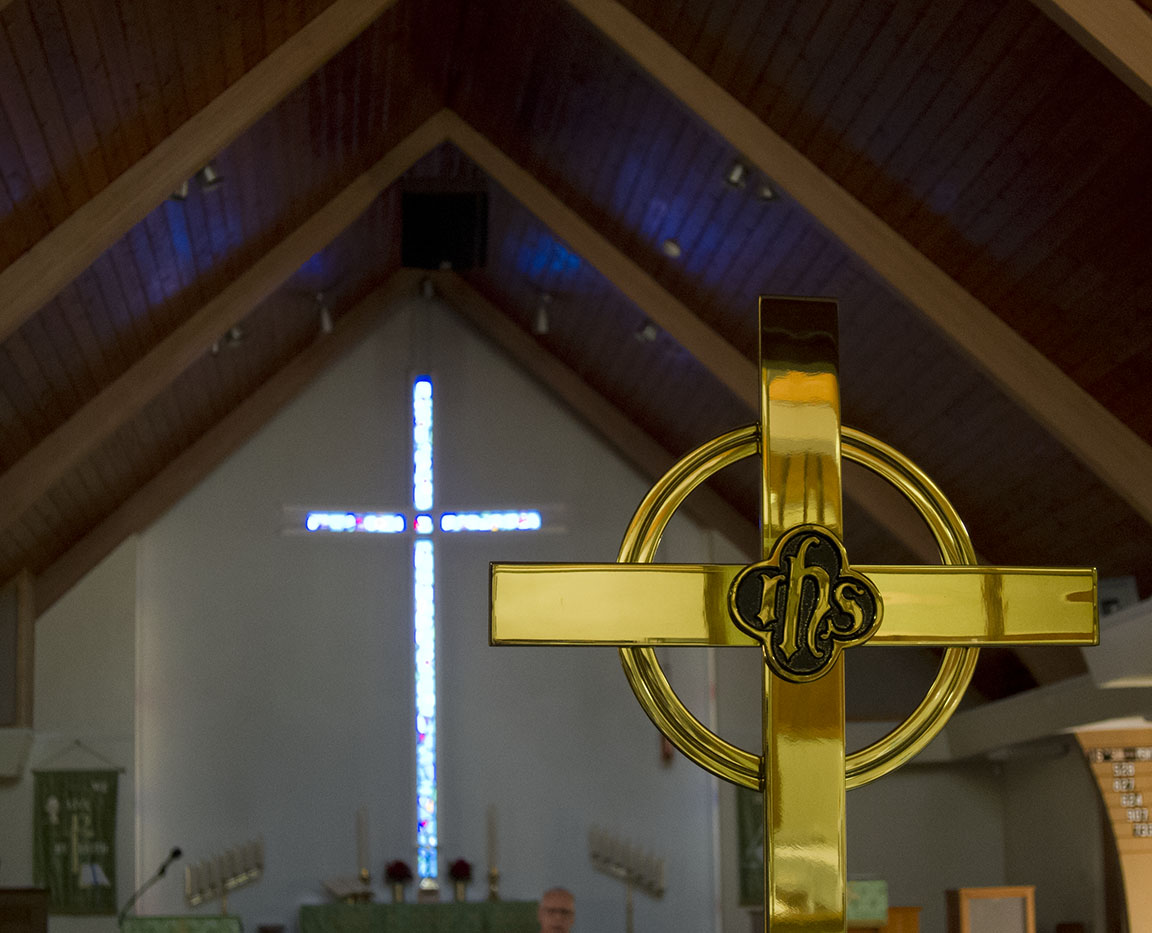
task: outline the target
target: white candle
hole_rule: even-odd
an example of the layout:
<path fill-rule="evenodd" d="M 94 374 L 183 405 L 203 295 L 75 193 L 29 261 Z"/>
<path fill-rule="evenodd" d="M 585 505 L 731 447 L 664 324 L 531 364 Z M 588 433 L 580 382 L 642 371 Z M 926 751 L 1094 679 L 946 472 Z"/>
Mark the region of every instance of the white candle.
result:
<path fill-rule="evenodd" d="M 362 806 L 357 810 L 356 823 L 357 857 L 358 868 L 362 874 L 369 870 L 368 815 L 366 806 Z"/>
<path fill-rule="evenodd" d="M 491 804 L 488 808 L 487 813 L 487 851 L 488 867 L 490 872 L 497 869 L 498 857 L 497 824 L 497 810 L 495 805 Z"/>

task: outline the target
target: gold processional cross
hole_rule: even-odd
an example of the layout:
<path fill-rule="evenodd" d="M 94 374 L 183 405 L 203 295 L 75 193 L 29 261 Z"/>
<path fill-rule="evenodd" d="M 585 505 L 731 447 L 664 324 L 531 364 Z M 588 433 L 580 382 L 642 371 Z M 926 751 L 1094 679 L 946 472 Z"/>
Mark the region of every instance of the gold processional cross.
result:
<path fill-rule="evenodd" d="M 914 756 L 942 729 L 970 681 L 980 645 L 1042 644 L 1087 645 L 1098 641 L 1095 570 L 978 567 L 972 544 L 957 514 L 928 477 L 893 448 L 840 424 L 836 304 L 822 299 L 762 298 L 760 304 L 760 422 L 712 440 L 684 458 L 652 488 L 628 527 L 617 564 L 493 564 L 491 584 L 491 643 L 496 644 L 591 644 L 619 646 L 625 672 L 640 703 L 663 734 L 698 765 L 734 783 L 764 792 L 765 930 L 840 933 L 845 930 L 845 791 L 881 776 Z M 762 561 L 748 566 L 650 564 L 668 519 L 690 491 L 722 467 L 760 452 Z M 730 745 L 695 719 L 671 690 L 651 645 L 758 645 L 763 652 L 763 756 Z M 865 749 L 846 755 L 844 740 L 844 685 L 841 647 L 868 644 L 946 646 L 939 674 L 919 707 L 887 736 Z M 946 566 L 849 566 L 842 540 L 841 455 L 877 472 L 903 493 L 927 521 Z"/>

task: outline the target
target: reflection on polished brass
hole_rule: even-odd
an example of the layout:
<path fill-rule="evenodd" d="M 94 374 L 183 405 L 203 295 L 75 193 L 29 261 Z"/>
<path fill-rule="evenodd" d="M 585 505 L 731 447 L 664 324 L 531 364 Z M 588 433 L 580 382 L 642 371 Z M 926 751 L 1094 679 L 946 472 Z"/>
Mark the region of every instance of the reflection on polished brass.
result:
<path fill-rule="evenodd" d="M 490 640 L 495 644 L 706 645 L 756 646 L 760 643 L 731 622 L 725 599 L 742 565 L 649 564 L 493 564 L 492 573 L 493 608 Z M 1093 570 L 1024 568 L 860 565 L 853 568 L 875 584 L 885 605 L 883 623 L 866 645 L 1092 645 L 1098 636 L 1094 617 L 1096 582 Z"/>
<path fill-rule="evenodd" d="M 915 755 L 942 729 L 971 680 L 980 644 L 1093 644 L 1097 637 L 1095 571 L 976 567 L 975 552 L 958 514 L 930 479 L 893 448 L 839 423 L 835 306 L 830 302 L 799 299 L 761 299 L 761 422 L 716 438 L 685 457 L 651 488 L 628 527 L 616 565 L 492 565 L 491 641 L 495 644 L 618 644 L 627 680 L 650 719 L 686 756 L 716 775 L 765 793 L 765 930 L 794 933 L 842 933 L 845 927 L 844 791 L 885 774 Z M 689 492 L 724 466 L 761 452 L 763 556 L 768 559 L 777 541 L 798 525 L 816 525 L 829 540 L 841 540 L 840 457 L 845 455 L 891 482 L 918 509 L 937 541 L 945 567 L 851 567 L 875 588 L 884 615 L 868 644 L 923 644 L 948 646 L 936 678 L 921 704 L 906 720 L 875 744 L 846 756 L 844 746 L 843 659 L 834 662 L 826 675 L 802 684 L 784 680 L 764 665 L 763 757 L 727 743 L 692 716 L 672 690 L 650 646 L 660 644 L 758 645 L 729 609 L 729 589 L 747 567 L 651 564 L 667 522 Z M 766 612 L 764 581 L 752 615 L 786 614 L 786 595 Z M 787 629 L 785 655 L 807 637 L 797 629 Z"/>

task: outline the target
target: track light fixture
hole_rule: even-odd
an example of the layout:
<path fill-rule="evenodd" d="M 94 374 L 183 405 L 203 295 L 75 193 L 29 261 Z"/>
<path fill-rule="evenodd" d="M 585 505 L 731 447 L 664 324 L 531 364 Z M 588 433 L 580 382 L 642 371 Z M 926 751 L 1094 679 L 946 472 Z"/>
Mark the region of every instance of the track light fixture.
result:
<path fill-rule="evenodd" d="M 222 347 L 229 349 L 236 349 L 245 340 L 247 335 L 245 330 L 238 324 L 233 326 L 212 344 L 211 353 L 214 356 L 218 355 Z"/>
<path fill-rule="evenodd" d="M 655 342 L 660 333 L 659 327 L 649 319 L 645 319 L 635 332 L 634 336 L 636 340 L 642 343 L 651 343 Z"/>
<path fill-rule="evenodd" d="M 539 337 L 548 334 L 550 329 L 550 322 L 549 309 L 554 297 L 546 291 L 540 294 L 533 319 L 532 332 Z"/>
<path fill-rule="evenodd" d="M 759 200 L 765 202 L 775 200 L 778 196 L 776 191 L 772 184 L 765 179 L 758 184 L 756 191 L 756 195 Z"/>
<path fill-rule="evenodd" d="M 204 191 L 209 191 L 215 189 L 221 184 L 223 180 L 216 170 L 213 164 L 210 162 L 200 169 L 195 177 L 200 187 Z"/>
<path fill-rule="evenodd" d="M 737 188 L 744 188 L 747 182 L 749 171 L 746 165 L 741 160 L 736 160 L 731 165 L 725 175 L 725 181 L 730 187 Z"/>
<path fill-rule="evenodd" d="M 323 292 L 317 292 L 315 297 L 318 308 L 319 324 L 319 330 L 321 335 L 325 336 L 331 334 L 333 330 L 333 322 L 328 303 Z"/>

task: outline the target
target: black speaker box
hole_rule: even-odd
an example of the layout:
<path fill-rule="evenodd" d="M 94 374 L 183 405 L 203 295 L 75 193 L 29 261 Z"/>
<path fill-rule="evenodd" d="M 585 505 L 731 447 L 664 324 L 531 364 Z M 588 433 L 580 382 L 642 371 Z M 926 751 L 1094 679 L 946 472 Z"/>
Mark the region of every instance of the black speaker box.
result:
<path fill-rule="evenodd" d="M 402 232 L 401 259 L 403 267 L 423 269 L 450 269 L 461 270 L 485 266 L 487 251 L 487 192 L 443 192 L 407 191 L 402 194 Z"/>

